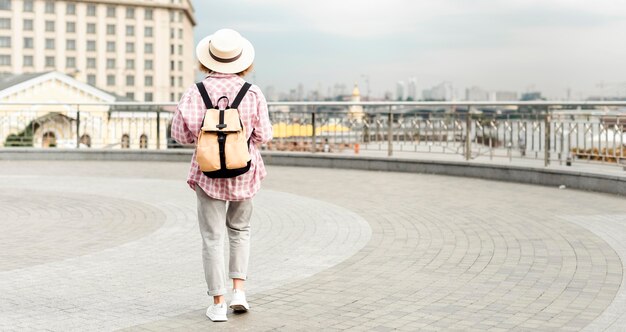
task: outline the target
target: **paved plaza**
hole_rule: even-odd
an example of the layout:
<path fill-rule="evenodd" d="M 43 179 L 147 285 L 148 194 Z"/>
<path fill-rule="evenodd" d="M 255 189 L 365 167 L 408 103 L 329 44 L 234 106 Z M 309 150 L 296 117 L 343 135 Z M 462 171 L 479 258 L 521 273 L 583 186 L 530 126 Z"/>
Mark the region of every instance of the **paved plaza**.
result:
<path fill-rule="evenodd" d="M 230 314 L 227 323 L 211 323 L 203 314 L 210 300 L 206 295 L 195 206 L 195 194 L 185 183 L 188 163 L 68 161 L 1 161 L 0 170 L 0 330 L 92 331 L 99 330 L 160 331 L 164 330 L 297 331 L 371 330 L 434 331 L 626 331 L 626 292 L 624 287 L 626 252 L 626 198 L 566 189 L 434 175 L 268 166 L 269 175 L 254 203 L 252 253 L 247 290 L 252 311 L 242 315 Z"/>

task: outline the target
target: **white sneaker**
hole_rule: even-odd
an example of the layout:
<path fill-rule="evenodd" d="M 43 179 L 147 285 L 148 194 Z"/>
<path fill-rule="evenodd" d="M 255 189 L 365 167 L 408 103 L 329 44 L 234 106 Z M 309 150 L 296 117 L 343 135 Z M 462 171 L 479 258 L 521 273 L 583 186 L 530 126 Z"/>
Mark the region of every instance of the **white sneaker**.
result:
<path fill-rule="evenodd" d="M 227 321 L 227 307 L 224 302 L 219 304 L 213 304 L 209 306 L 206 312 L 206 315 L 210 320 L 214 322 L 218 322 Z"/>
<path fill-rule="evenodd" d="M 250 307 L 247 301 L 246 300 L 245 292 L 237 289 L 234 289 L 232 299 L 230 303 L 230 308 L 234 310 L 232 311 L 239 312 L 244 312 L 248 311 Z"/>

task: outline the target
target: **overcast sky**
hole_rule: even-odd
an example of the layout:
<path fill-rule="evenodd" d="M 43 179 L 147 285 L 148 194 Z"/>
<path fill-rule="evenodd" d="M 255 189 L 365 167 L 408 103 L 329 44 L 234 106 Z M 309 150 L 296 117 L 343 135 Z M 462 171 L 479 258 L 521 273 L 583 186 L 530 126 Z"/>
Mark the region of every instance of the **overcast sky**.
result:
<path fill-rule="evenodd" d="M 396 82 L 416 76 L 420 90 L 445 81 L 452 82 L 455 89 L 462 93 L 466 87 L 477 86 L 487 90 L 542 91 L 551 99 L 563 98 L 570 87 L 572 97 L 600 94 L 599 84 L 605 81 L 605 94 L 626 94 L 626 0 L 447 0 L 310 0 L 304 1 L 254 0 L 202 1 L 194 0 L 195 12 L 198 23 L 195 32 L 196 40 L 224 27 L 236 29 L 252 42 L 256 50 L 254 81 L 263 88 L 272 85 L 284 92 L 302 83 L 307 91 L 321 85 L 325 93 L 327 87 L 339 82 L 350 86 L 358 81 L 363 95 L 367 93 L 363 75 L 369 76 L 372 96 L 382 96 L 386 90 L 395 92 Z"/>

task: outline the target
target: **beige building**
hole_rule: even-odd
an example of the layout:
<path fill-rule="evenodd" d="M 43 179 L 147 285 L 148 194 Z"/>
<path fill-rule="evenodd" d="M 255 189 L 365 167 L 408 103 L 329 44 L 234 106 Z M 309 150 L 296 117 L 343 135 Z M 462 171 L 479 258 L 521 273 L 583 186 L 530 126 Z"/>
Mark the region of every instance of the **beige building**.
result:
<path fill-rule="evenodd" d="M 0 146 L 47 148 L 51 147 L 68 148 L 96 148 L 115 149 L 124 148 L 165 149 L 168 145 L 168 129 L 174 106 L 155 106 L 119 105 L 128 101 L 125 97 L 118 96 L 88 85 L 60 72 L 48 72 L 11 75 L 0 78 Z M 115 102 L 119 104 L 109 105 Z"/>
<path fill-rule="evenodd" d="M 193 30 L 195 25 L 194 10 L 190 0 L 144 0 L 92 1 L 0 0 L 0 73 L 18 74 L 57 71 L 72 76 L 78 80 L 106 91 L 138 101 L 177 101 L 186 87 L 194 81 L 195 65 Z"/>

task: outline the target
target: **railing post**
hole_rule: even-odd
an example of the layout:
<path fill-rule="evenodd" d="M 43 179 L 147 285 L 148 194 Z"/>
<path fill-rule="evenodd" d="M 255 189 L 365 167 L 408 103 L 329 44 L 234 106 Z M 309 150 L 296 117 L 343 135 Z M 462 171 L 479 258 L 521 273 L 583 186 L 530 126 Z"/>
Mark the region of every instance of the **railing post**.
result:
<path fill-rule="evenodd" d="M 316 120 L 315 116 L 315 112 L 314 109 L 311 113 L 312 134 L 312 145 L 311 143 L 312 148 L 312 152 L 315 153 L 316 151 L 316 135 L 315 124 L 316 126 L 315 120 Z"/>
<path fill-rule="evenodd" d="M 545 116 L 544 124 L 545 128 L 544 133 L 544 165 L 545 167 L 549 166 L 550 160 L 550 135 L 551 131 L 550 124 L 551 119 L 549 110 L 548 110 Z"/>
<path fill-rule="evenodd" d="M 392 156 L 393 152 L 393 115 L 391 111 L 392 107 L 392 106 L 389 107 L 388 120 L 388 156 Z"/>
<path fill-rule="evenodd" d="M 468 112 L 466 118 L 466 126 L 465 147 L 465 160 L 469 161 L 471 158 L 471 109 L 472 111 L 471 106 L 468 106 Z"/>
<path fill-rule="evenodd" d="M 77 105 L 76 120 L 76 148 L 80 148 L 80 114 L 79 105 Z"/>
<path fill-rule="evenodd" d="M 160 111 L 157 107 L 156 118 L 156 149 L 159 150 L 160 148 Z"/>

